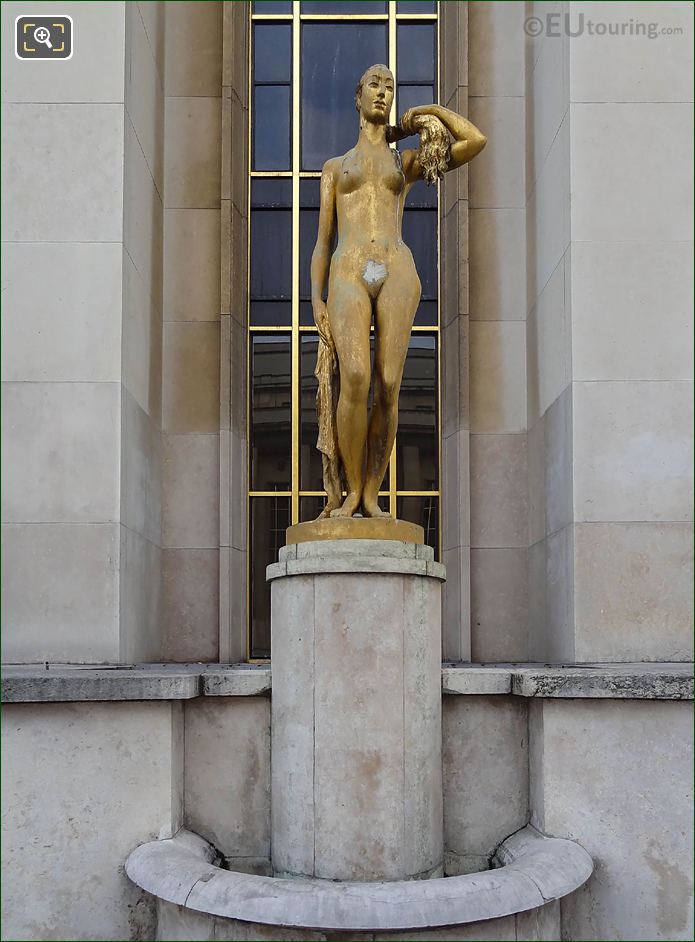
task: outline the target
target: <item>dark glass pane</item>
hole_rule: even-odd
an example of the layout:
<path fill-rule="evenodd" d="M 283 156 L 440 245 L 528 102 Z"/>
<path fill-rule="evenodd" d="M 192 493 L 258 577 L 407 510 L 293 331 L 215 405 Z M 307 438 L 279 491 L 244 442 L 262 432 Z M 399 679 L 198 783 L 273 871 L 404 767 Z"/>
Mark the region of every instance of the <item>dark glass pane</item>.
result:
<path fill-rule="evenodd" d="M 253 0 L 253 14 L 291 14 L 292 10 L 291 0 Z"/>
<path fill-rule="evenodd" d="M 320 178 L 311 178 L 300 180 L 300 208 L 320 208 Z"/>
<path fill-rule="evenodd" d="M 438 320 L 438 305 L 436 300 L 426 300 L 420 302 L 416 314 L 414 323 L 418 326 L 437 326 Z"/>
<path fill-rule="evenodd" d="M 416 208 L 437 208 L 438 191 L 436 186 L 426 184 L 424 180 L 419 180 L 413 186 L 408 194 L 406 201 L 406 206 L 411 209 Z"/>
<path fill-rule="evenodd" d="M 314 375 L 319 342 L 317 334 L 306 334 L 301 337 L 301 400 L 300 465 L 300 489 L 305 490 L 323 490 L 321 453 L 316 448 L 318 425 L 316 411 L 316 401 L 317 381 Z"/>
<path fill-rule="evenodd" d="M 434 102 L 434 86 L 430 85 L 399 85 L 397 89 L 397 110 L 399 119 L 409 108 L 424 104 L 430 104 Z M 398 148 L 400 150 L 417 147 L 419 139 L 417 135 L 412 135 L 397 144 Z"/>
<path fill-rule="evenodd" d="M 251 475 L 251 490 L 289 490 L 291 483 L 291 338 L 285 334 L 253 334 L 251 340 L 251 431 L 250 435 Z"/>
<path fill-rule="evenodd" d="M 290 83 L 292 75 L 291 51 L 292 45 L 292 27 L 291 23 L 281 24 L 275 24 L 257 23 L 253 28 L 253 83 L 262 83 L 275 84 Z"/>
<path fill-rule="evenodd" d="M 301 5 L 301 12 L 305 14 L 338 14 L 342 15 L 351 14 L 373 14 L 386 13 L 386 3 L 371 0 L 334 0 L 305 0 Z"/>
<path fill-rule="evenodd" d="M 387 57 L 387 32 L 385 24 L 377 23 L 360 24 L 348 23 L 305 23 L 302 27 L 301 53 L 302 113 L 302 170 L 320 170 L 327 159 L 341 155 L 356 144 L 358 133 L 358 119 L 354 104 L 355 87 L 365 70 L 374 63 L 384 62 Z"/>
<path fill-rule="evenodd" d="M 397 14 L 404 14 L 427 13 L 432 13 L 436 12 L 436 2 L 433 0 L 408 0 L 398 0 L 397 5 Z"/>
<path fill-rule="evenodd" d="M 317 519 L 325 506 L 326 500 L 325 496 L 300 497 L 300 522 L 311 521 Z"/>
<path fill-rule="evenodd" d="M 312 305 L 309 300 L 300 300 L 299 305 L 299 322 L 301 326 L 314 326 L 314 322 Z"/>
<path fill-rule="evenodd" d="M 435 77 L 435 23 L 408 23 L 397 25 L 397 47 L 398 81 L 405 83 L 414 83 L 425 84 L 434 83 Z"/>
<path fill-rule="evenodd" d="M 250 261 L 251 270 L 250 297 L 257 300 L 286 299 L 291 298 L 291 210 L 271 210 L 257 209 L 251 211 L 251 238 Z"/>
<path fill-rule="evenodd" d="M 290 170 L 290 87 L 283 85 L 255 86 L 253 106 L 253 170 Z"/>
<path fill-rule="evenodd" d="M 437 214 L 436 210 L 405 209 L 403 216 L 402 233 L 404 242 L 411 249 L 422 287 L 422 300 L 428 300 L 436 299 L 438 295 L 437 260 Z"/>
<path fill-rule="evenodd" d="M 250 499 L 250 582 L 251 658 L 270 658 L 270 585 L 266 580 L 266 567 L 270 564 L 278 561 L 278 551 L 285 543 L 286 528 L 290 525 L 290 497 L 256 497 Z"/>
<path fill-rule="evenodd" d="M 290 179 L 253 179 L 251 186 L 251 208 L 292 208 L 292 183 Z"/>
<path fill-rule="evenodd" d="M 252 326 L 291 326 L 291 302 L 274 300 L 271 301 L 255 300 L 250 301 L 250 322 Z"/>
<path fill-rule="evenodd" d="M 437 380 L 437 360 L 436 337 L 414 333 L 411 337 L 403 375 L 399 401 L 399 421 L 396 452 L 397 456 L 397 482 L 399 490 L 421 491 L 438 489 Z"/>
<path fill-rule="evenodd" d="M 311 300 L 311 284 L 310 273 L 311 259 L 316 241 L 318 229 L 319 209 L 300 209 L 300 243 L 299 276 L 299 288 L 300 298 L 304 300 Z"/>
<path fill-rule="evenodd" d="M 425 542 L 434 548 L 435 559 L 439 559 L 439 524 L 438 509 L 439 501 L 436 496 L 425 495 L 414 497 L 397 497 L 397 517 L 421 525 L 425 531 Z"/>

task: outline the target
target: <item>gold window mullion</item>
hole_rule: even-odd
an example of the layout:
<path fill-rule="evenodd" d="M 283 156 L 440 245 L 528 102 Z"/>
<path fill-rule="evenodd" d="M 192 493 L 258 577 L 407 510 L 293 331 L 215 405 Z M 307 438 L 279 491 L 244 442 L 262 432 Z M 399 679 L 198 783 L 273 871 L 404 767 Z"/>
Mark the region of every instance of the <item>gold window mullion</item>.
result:
<path fill-rule="evenodd" d="M 292 449 L 291 494 L 291 524 L 297 524 L 300 519 L 300 504 L 299 500 L 300 480 L 299 458 L 300 454 L 300 351 L 299 312 L 300 204 L 300 62 L 300 0 L 294 0 L 292 7 L 293 24 L 292 29 L 292 252 L 291 357 L 292 371 L 291 394 Z"/>

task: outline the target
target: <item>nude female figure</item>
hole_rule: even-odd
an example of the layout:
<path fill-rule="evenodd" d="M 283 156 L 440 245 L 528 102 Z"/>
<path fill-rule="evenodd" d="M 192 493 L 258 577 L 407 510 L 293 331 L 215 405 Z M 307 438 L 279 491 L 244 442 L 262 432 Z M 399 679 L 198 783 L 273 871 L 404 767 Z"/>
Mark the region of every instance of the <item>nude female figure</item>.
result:
<path fill-rule="evenodd" d="M 397 429 L 399 391 L 410 334 L 422 290 L 410 249 L 402 242 L 401 229 L 404 201 L 413 184 L 424 176 L 431 182 L 442 172 L 458 168 L 479 154 L 487 139 L 472 123 L 449 109 L 434 104 L 415 107 L 404 114 L 397 129 L 387 125 L 394 95 L 394 78 L 385 65 L 373 65 L 362 75 L 354 100 L 359 114 L 359 136 L 356 146 L 342 156 L 326 161 L 322 172 L 318 236 L 311 263 L 312 307 L 324 354 L 338 359 L 339 391 L 335 420 L 341 474 L 324 454 L 324 480 L 329 500 L 321 516 L 352 516 L 361 508 L 365 516 L 388 516 L 378 506 L 378 493 L 389 461 Z M 373 315 L 375 327 L 374 394 L 371 420 L 367 408 L 371 377 L 370 360 L 370 326 Z M 388 144 L 417 132 L 421 134 L 421 150 L 405 150 L 401 155 Z M 434 169 L 423 147 L 427 135 L 439 135 L 439 148 L 435 145 Z M 336 223 L 339 237 L 331 259 L 330 249 Z M 327 302 L 322 298 L 328 274 Z M 348 494 L 341 506 L 343 482 Z M 333 408 L 325 399 L 319 408 Z"/>

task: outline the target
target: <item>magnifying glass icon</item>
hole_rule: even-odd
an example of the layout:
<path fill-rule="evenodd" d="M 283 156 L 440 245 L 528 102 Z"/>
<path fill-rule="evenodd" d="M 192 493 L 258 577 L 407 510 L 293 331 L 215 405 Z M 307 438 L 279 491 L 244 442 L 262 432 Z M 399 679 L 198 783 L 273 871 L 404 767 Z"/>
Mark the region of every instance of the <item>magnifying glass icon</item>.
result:
<path fill-rule="evenodd" d="M 34 40 L 39 43 L 45 44 L 50 49 L 54 48 L 50 40 L 50 32 L 47 27 L 39 26 L 34 31 Z"/>

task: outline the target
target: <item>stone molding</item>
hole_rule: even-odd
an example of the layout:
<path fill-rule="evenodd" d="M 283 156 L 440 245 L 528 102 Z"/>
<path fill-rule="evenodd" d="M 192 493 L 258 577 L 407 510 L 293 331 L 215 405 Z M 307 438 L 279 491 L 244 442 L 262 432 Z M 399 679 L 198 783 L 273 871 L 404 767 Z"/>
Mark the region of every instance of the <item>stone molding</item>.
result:
<path fill-rule="evenodd" d="M 271 670 L 269 665 L 142 664 L 129 666 L 76 665 L 5 665 L 2 671 L 2 703 L 155 700 L 186 700 L 201 696 L 238 697 L 268 695 L 271 690 Z M 442 664 L 442 692 L 446 695 L 510 695 L 528 698 L 556 698 L 692 700 L 694 695 L 693 664 L 685 663 L 638 663 L 561 666 L 530 664 L 466 665 Z"/>
<path fill-rule="evenodd" d="M 146 843 L 133 850 L 125 864 L 127 876 L 137 885 L 158 898 L 208 915 L 269 925 L 324 930 L 353 931 L 381 931 L 463 925 L 535 909 L 564 896 L 581 886 L 593 872 L 593 859 L 579 844 L 564 839 L 546 838 L 529 825 L 503 842 L 496 856 L 497 869 L 440 879 L 364 883 L 265 877 L 223 870 L 213 864 L 214 850 L 198 836 L 183 831 L 172 839 Z"/>

